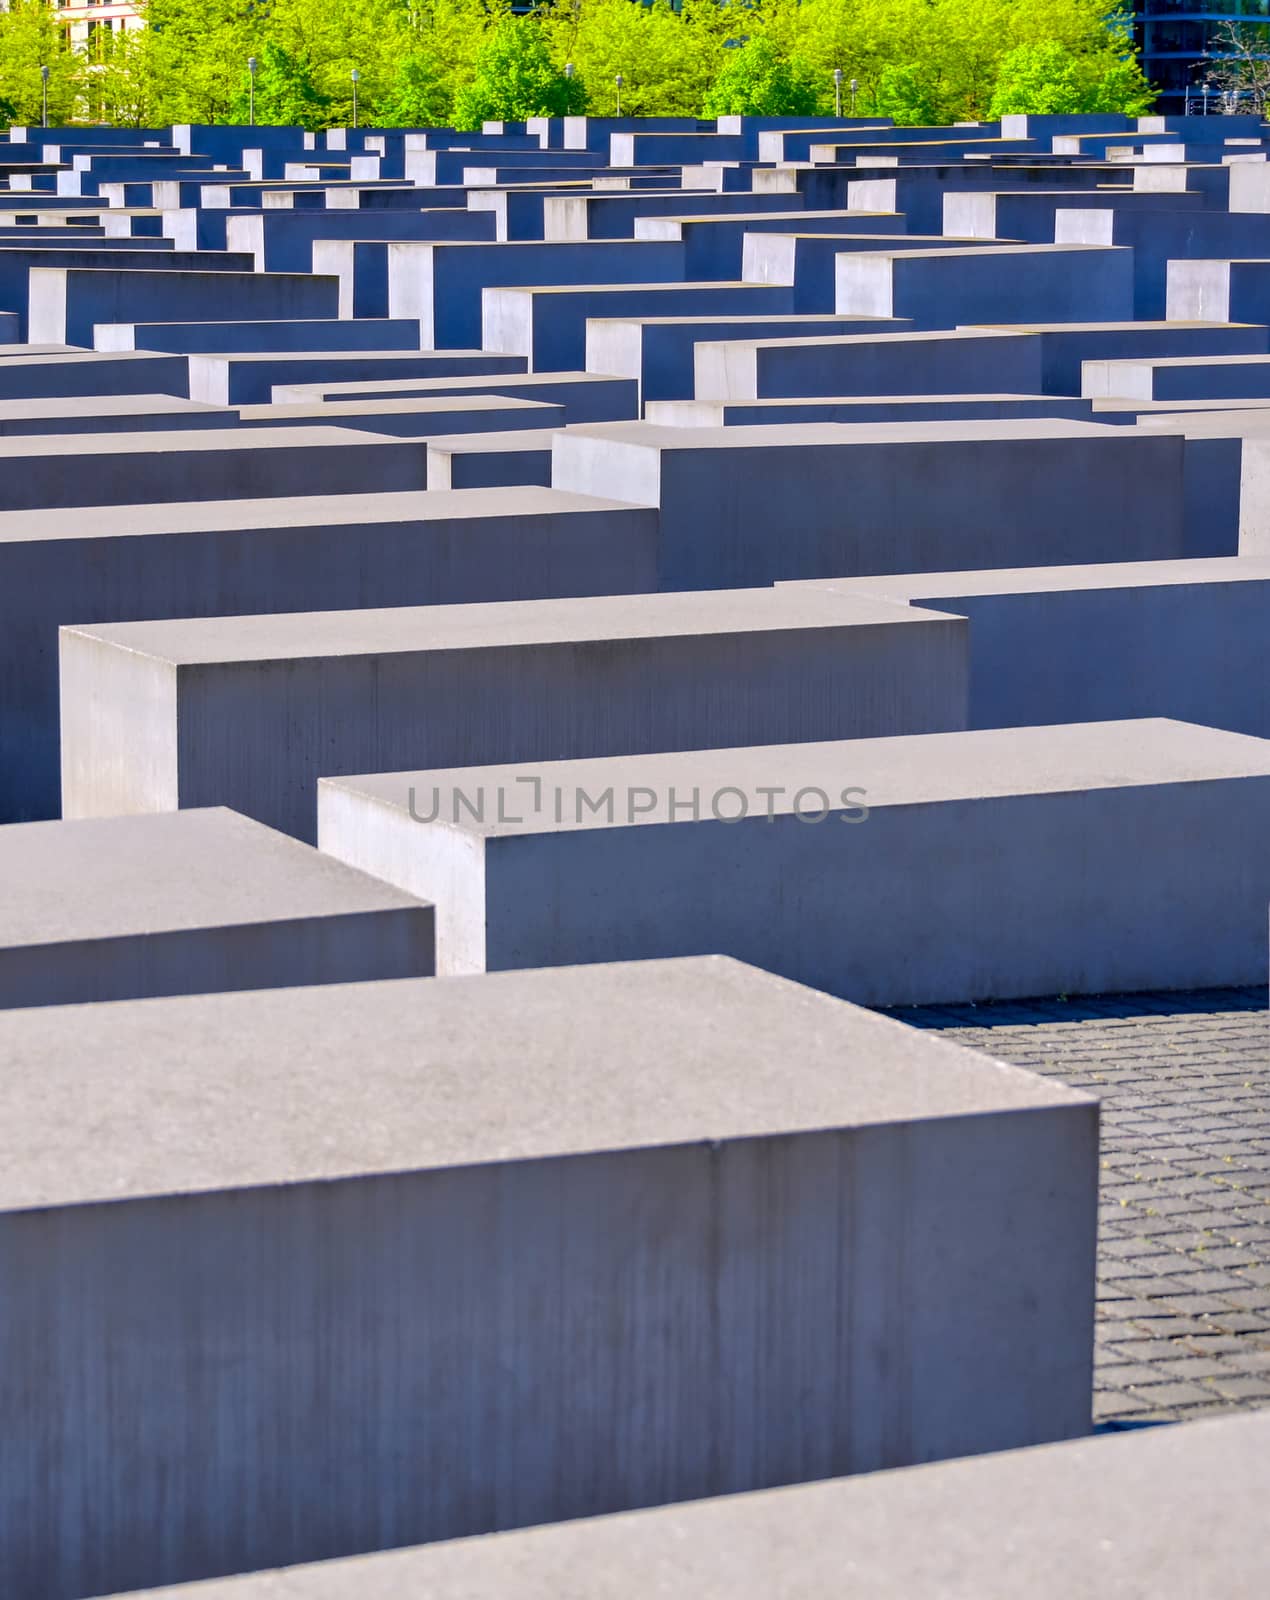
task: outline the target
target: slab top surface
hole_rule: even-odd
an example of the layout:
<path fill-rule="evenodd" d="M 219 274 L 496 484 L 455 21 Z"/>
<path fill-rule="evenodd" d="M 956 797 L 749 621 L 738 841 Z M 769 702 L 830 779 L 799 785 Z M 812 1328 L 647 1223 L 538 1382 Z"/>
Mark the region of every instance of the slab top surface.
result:
<path fill-rule="evenodd" d="M 1031 441 L 1077 439 L 1135 441 L 1135 433 L 1121 426 L 1060 418 L 906 420 L 860 423 L 836 422 L 805 422 L 686 428 L 640 421 L 585 423 L 571 426 L 562 438 L 594 439 L 659 451 L 714 450 L 744 451 L 767 448 L 810 448 L 920 444 Z M 724 402 L 728 404 L 763 404 L 753 400 Z M 929 395 L 928 403 L 943 398 Z"/>
<path fill-rule="evenodd" d="M 158 534 L 356 526 L 374 524 L 439 522 L 496 517 L 526 518 L 572 512 L 638 512 L 642 509 L 626 503 L 543 486 L 521 486 L 452 490 L 414 490 L 371 493 L 117 505 L 101 507 L 0 512 L 0 545 L 25 541 L 116 538 Z M 325 431 L 305 428 L 305 434 Z"/>
<path fill-rule="evenodd" d="M 1132 590 L 1162 587 L 1270 583 L 1270 558 L 1234 556 L 1116 563 L 1096 563 L 1059 566 L 909 574 L 859 578 L 799 580 L 797 586 L 855 595 L 875 595 L 894 600 L 943 601 L 992 595 L 1029 594 L 1084 590 Z"/>
<path fill-rule="evenodd" d="M 147 1592 L 133 1600 L 655 1600 L 832 1600 L 903 1595 L 908 1600 L 1146 1600 L 1193 1600 L 1201 1594 L 1255 1600 L 1265 1593 L 1264 1509 L 1270 1498 L 1270 1413 L 1253 1413 L 671 1506 Z"/>
<path fill-rule="evenodd" d="M 731 794 L 718 802 L 722 816 L 736 818 L 746 797 L 748 818 L 815 814 L 824 810 L 845 811 L 859 805 L 862 789 L 869 809 L 1142 786 L 1270 777 L 1270 741 L 1169 719 L 1144 719 L 887 737 L 349 776 L 319 779 L 319 791 L 338 790 L 401 813 L 411 826 L 420 826 L 419 817 L 483 838 L 683 822 L 694 790 L 701 797 L 701 817 L 709 821 L 711 797 Z M 593 803 L 610 788 L 616 797 L 612 808 Z M 653 800 L 633 806 L 627 797 L 643 793 Z"/>
<path fill-rule="evenodd" d="M 366 655 L 691 636 L 930 622 L 930 616 L 884 598 L 848 595 L 790 585 L 777 589 L 743 589 L 492 602 L 88 625 L 65 630 L 180 665 Z M 526 448 L 523 435 L 512 435 L 516 448 Z M 475 436 L 477 449 L 485 436 Z"/>
<path fill-rule="evenodd" d="M 289 837 L 222 807 L 117 817 L 22 823 L 0 827 L 0 950 L 395 909 L 420 903 L 370 875 L 350 869 Z"/>
<path fill-rule="evenodd" d="M 326 449 L 343 445 L 400 445 L 412 442 L 338 426 L 254 428 L 248 433 L 221 427 L 204 431 L 195 430 L 36 436 L 0 439 L 0 460 L 40 457 L 67 457 L 176 454 L 200 452 L 253 451 L 257 449 L 298 448 Z"/>
<path fill-rule="evenodd" d="M 708 1141 L 946 1117 L 1092 1104 L 1088 1096 L 723 956 L 18 1010 L 0 1012 L 0 1209 L 4 1210 Z"/>

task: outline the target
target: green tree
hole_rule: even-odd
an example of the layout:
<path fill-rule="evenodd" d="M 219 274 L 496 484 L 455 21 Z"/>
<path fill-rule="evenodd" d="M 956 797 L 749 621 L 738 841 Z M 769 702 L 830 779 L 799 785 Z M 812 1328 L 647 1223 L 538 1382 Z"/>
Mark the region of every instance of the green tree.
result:
<path fill-rule="evenodd" d="M 254 92 L 255 121 L 262 124 L 318 129 L 328 125 L 326 100 L 315 84 L 311 64 L 306 56 L 292 54 L 271 39 L 261 46 Z M 250 113 L 252 98 L 249 81 L 241 85 L 231 107 L 233 121 L 246 122 Z"/>
<path fill-rule="evenodd" d="M 443 68 L 430 51 L 421 49 L 402 58 L 387 89 L 374 103 L 374 121 L 383 127 L 416 128 L 444 125 L 452 115 L 453 95 Z"/>
<path fill-rule="evenodd" d="M 585 85 L 576 77 L 570 78 L 553 63 L 545 37 L 535 18 L 517 15 L 500 21 L 489 33 L 477 57 L 473 79 L 459 90 L 454 102 L 454 126 L 463 129 L 479 129 L 485 119 L 523 120 L 529 117 L 572 115 L 582 111 L 586 103 Z"/>
<path fill-rule="evenodd" d="M 1001 58 L 989 112 L 994 118 L 1013 113 L 1054 114 L 1115 112 L 1137 117 L 1147 111 L 1155 98 L 1136 61 L 1117 56 L 1112 50 L 1078 56 L 1057 42 L 1019 45 Z"/>
<path fill-rule="evenodd" d="M 929 126 L 939 122 L 938 104 L 939 100 L 938 90 L 929 71 L 920 66 L 889 63 L 881 69 L 873 98 L 875 111 L 880 115 L 891 118 L 898 126 Z"/>
<path fill-rule="evenodd" d="M 748 39 L 741 48 L 733 50 L 705 100 L 702 110 L 704 116 L 745 114 L 763 116 L 810 115 L 816 111 L 817 97 L 803 70 L 780 53 L 770 38 L 762 33 Z"/>
<path fill-rule="evenodd" d="M 84 84 L 85 66 L 82 55 L 68 47 L 67 36 L 47 0 L 10 0 L 9 10 L 0 13 L 0 106 L 10 124 L 40 125 L 43 105 L 41 66 L 48 66 L 48 105 L 50 125 L 62 125 L 72 120 Z"/>

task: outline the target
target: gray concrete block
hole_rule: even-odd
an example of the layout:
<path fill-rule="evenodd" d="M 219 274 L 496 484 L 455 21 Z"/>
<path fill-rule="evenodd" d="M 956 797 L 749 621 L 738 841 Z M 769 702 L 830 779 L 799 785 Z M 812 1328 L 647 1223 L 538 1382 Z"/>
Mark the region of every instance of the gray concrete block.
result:
<path fill-rule="evenodd" d="M 0 400 L 94 397 L 109 395 L 162 393 L 179 397 L 188 397 L 188 362 L 185 356 L 144 352 L 103 354 L 56 344 L 44 348 L 28 345 L 0 348 Z"/>
<path fill-rule="evenodd" d="M 1082 394 L 1089 396 L 1141 400 L 1270 399 L 1270 354 L 1173 357 L 1132 360 L 1084 361 L 1082 368 Z"/>
<path fill-rule="evenodd" d="M 508 492 L 342 494 L 92 508 L 87 516 L 50 511 L 0 514 L 0 772 L 0 821 L 55 817 L 59 809 L 58 672 L 57 631 L 59 624 L 433 604 L 644 592 L 656 585 L 656 513 L 545 488 Z"/>
<path fill-rule="evenodd" d="M 2 1014 L 0 1094 L 0 1392 L 7 1420 L 0 1575 L 9 1600 L 62 1600 L 1081 1435 L 1089 1428 L 1098 1131 L 1092 1098 L 723 959 L 562 972 L 337 986 Z"/>
<path fill-rule="evenodd" d="M 125 394 L 43 399 L 0 400 L 0 437 L 36 434 L 91 434 L 181 429 L 201 429 L 236 426 L 237 413 L 164 394 Z"/>
<path fill-rule="evenodd" d="M 1143 358 L 1169 358 L 1250 355 L 1266 354 L 1270 330 L 1260 324 L 1202 321 L 1177 322 L 1144 320 L 1129 322 L 1101 322 L 1060 324 L 986 325 L 999 331 L 1036 335 L 1041 345 L 1041 386 L 1044 393 L 1077 395 L 1082 393 L 1082 368 L 1086 361 Z"/>
<path fill-rule="evenodd" d="M 481 347 L 481 297 L 483 288 L 543 284 L 678 282 L 683 276 L 683 247 L 674 243 L 607 241 L 575 244 L 520 243 L 482 244 L 435 244 L 404 242 L 389 245 L 389 316 L 419 318 L 423 347 L 472 349 Z"/>
<path fill-rule="evenodd" d="M 547 486 L 551 483 L 553 429 L 533 429 L 514 432 L 458 433 L 429 442 L 427 471 L 431 487 L 439 489 L 506 487 L 529 484 Z"/>
<path fill-rule="evenodd" d="M 563 424 L 566 408 L 534 400 L 473 395 L 423 399 L 323 401 L 304 404 L 270 404 L 243 406 L 227 415 L 239 417 L 245 427 L 343 425 L 378 434 L 427 440 L 454 434 L 533 432 Z M 432 478 L 427 476 L 428 487 L 451 487 Z M 542 482 L 549 483 L 549 470 Z"/>
<path fill-rule="evenodd" d="M 303 274 L 265 274 L 248 271 L 157 269 L 151 261 L 133 266 L 86 268 L 31 267 L 29 277 L 30 306 L 28 321 L 31 340 L 66 341 L 91 348 L 96 323 L 134 322 L 144 316 L 159 320 L 216 320 L 318 318 L 338 316 L 338 280 Z"/>
<path fill-rule="evenodd" d="M 992 392 L 1042 393 L 1040 339 L 1007 330 L 962 329 L 942 332 L 867 333 L 830 339 L 824 338 L 698 342 L 694 352 L 695 398 L 713 401 L 789 398 Z"/>
<path fill-rule="evenodd" d="M 198 1592 L 198 1600 L 393 1600 L 404 1594 L 426 1594 L 434 1600 L 580 1600 L 641 1600 L 652 1585 L 699 1600 L 763 1600 L 784 1590 L 808 1600 L 831 1600 L 842 1593 L 844 1572 L 863 1594 L 903 1594 L 914 1600 L 1015 1600 L 1020 1595 L 1150 1593 L 1171 1600 L 1216 1589 L 1240 1600 L 1256 1600 L 1263 1583 L 1264 1551 L 1258 1528 L 1270 1487 L 1270 1417 L 1265 1412 L 1211 1418 L 977 1459 L 596 1519 L 575 1523 L 224 1580 Z M 135 1600 L 185 1600 L 184 1591 L 164 1589 Z M 1002 1538 L 1002 1525 L 1023 1531 L 1020 1537 Z"/>
<path fill-rule="evenodd" d="M 273 401 L 282 403 L 368 399 L 373 400 L 484 394 L 497 397 L 521 397 L 564 406 L 568 423 L 633 419 L 639 413 L 639 390 L 636 380 L 592 373 L 578 372 L 563 374 L 535 374 L 384 381 L 278 385 L 274 390 Z"/>
<path fill-rule="evenodd" d="M 1042 395 L 971 394 L 934 396 L 923 395 L 832 397 L 743 401 L 672 400 L 647 402 L 643 410 L 646 421 L 659 426 L 711 427 L 830 422 L 850 423 L 1025 419 L 1033 418 L 1099 421 L 1120 420 L 1121 413 L 1096 416 L 1093 400 Z M 1123 415 L 1130 421 L 1136 413 L 1131 409 Z"/>
<path fill-rule="evenodd" d="M 1076 724 L 497 766 L 324 778 L 319 787 L 319 847 L 436 904 L 438 972 L 450 973 L 723 952 L 863 1005 L 901 1005 L 1022 996 L 1230 986 L 1263 981 L 1266 906 L 1270 896 L 1270 742 L 1181 722 L 1146 720 Z"/>
<path fill-rule="evenodd" d="M 368 318 L 356 321 L 333 319 L 264 320 L 249 322 L 98 323 L 95 328 L 95 349 L 102 350 L 148 349 L 190 354 L 228 354 L 258 351 L 278 352 L 296 350 L 307 353 L 343 350 L 419 350 L 418 322 L 407 319 Z"/>
<path fill-rule="evenodd" d="M 910 318 L 917 328 L 953 328 L 960 324 L 985 322 L 990 318 L 1012 322 L 1045 321 L 1131 320 L 1134 314 L 1133 253 L 1128 249 L 1053 245 L 997 245 L 984 248 L 840 253 L 836 258 L 836 312 L 847 314 Z"/>
<path fill-rule="evenodd" d="M 585 341 L 586 370 L 638 378 L 643 403 L 690 398 L 694 391 L 694 355 L 696 342 L 741 339 L 836 337 L 873 331 L 900 331 L 908 325 L 870 319 L 788 314 L 779 316 L 718 316 L 587 317 Z"/>
<path fill-rule="evenodd" d="M 61 636 L 62 796 L 66 816 L 115 814 L 224 803 L 305 839 L 315 836 L 317 777 L 337 773 L 583 756 L 963 727 L 965 712 L 965 622 L 892 605 L 770 589 L 702 595 L 666 594 L 453 607 L 129 623 L 64 629 Z"/>
<path fill-rule="evenodd" d="M 72 436 L 50 435 L 0 440 L 0 511 L 43 511 L 70 507 L 206 499 L 249 499 L 269 495 L 332 494 L 424 488 L 426 464 L 423 449 L 416 441 L 389 439 L 347 428 L 261 428 L 249 433 L 217 427 L 205 430 L 138 432 Z"/>
<path fill-rule="evenodd" d="M 871 595 L 963 616 L 970 621 L 970 694 L 968 727 L 988 728 L 1163 716 L 1270 739 L 1270 558 L 1220 558 L 867 578 L 817 585 L 857 597 Z"/>
<path fill-rule="evenodd" d="M 686 430 L 636 423 L 584 426 L 559 432 L 553 442 L 553 484 L 579 493 L 603 492 L 660 508 L 660 587 L 670 590 L 765 584 L 779 579 L 1120 559 L 1157 559 L 1187 555 L 1182 447 L 1155 452 L 1146 438 L 1128 430 L 1071 421 L 995 421 L 834 424 Z"/>
<path fill-rule="evenodd" d="M 188 357 L 191 397 L 215 405 L 259 405 L 271 400 L 275 388 L 291 388 L 319 383 L 359 383 L 366 386 L 417 379 L 475 376 L 493 378 L 524 373 L 526 364 L 522 357 L 479 351 L 356 351 L 316 352 L 241 352 L 229 354 L 193 354 Z"/>
<path fill-rule="evenodd" d="M 192 993 L 423 976 L 433 972 L 433 908 L 232 811 L 209 808 L 153 816 L 38 822 L 0 827 L 0 872 L 6 888 L 0 911 L 0 1008 L 62 1005 Z"/>
<path fill-rule="evenodd" d="M 532 371 L 567 371 L 589 368 L 587 326 L 590 317 L 653 315 L 675 316 L 688 314 L 749 316 L 793 312 L 793 293 L 785 287 L 738 282 L 647 285 L 550 286 L 515 289 L 490 288 L 483 291 L 482 338 L 485 349 L 526 356 Z"/>

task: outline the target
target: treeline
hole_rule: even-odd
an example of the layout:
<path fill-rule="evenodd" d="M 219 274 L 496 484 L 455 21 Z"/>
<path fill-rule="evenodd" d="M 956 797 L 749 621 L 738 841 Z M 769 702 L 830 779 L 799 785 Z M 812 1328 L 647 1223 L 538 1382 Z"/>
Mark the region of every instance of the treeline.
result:
<path fill-rule="evenodd" d="M 1134 56 L 1127 19 L 1105 0 L 685 0 L 677 7 L 665 0 L 553 0 L 529 16 L 513 16 L 507 0 L 140 0 L 146 28 L 121 34 L 98 27 L 88 45 L 71 51 L 49 0 L 13 0 L 0 18 L 0 121 L 35 124 L 41 118 L 41 65 L 49 67 L 47 90 L 51 122 L 92 121 L 139 127 L 248 120 L 254 90 L 246 62 L 254 57 L 255 121 L 318 128 L 351 124 L 355 88 L 362 125 L 478 127 L 483 119 L 579 113 L 622 115 L 827 114 L 835 110 L 835 68 L 843 114 L 888 116 L 904 125 L 992 118 L 1007 112 L 1146 111 L 1154 98 Z"/>

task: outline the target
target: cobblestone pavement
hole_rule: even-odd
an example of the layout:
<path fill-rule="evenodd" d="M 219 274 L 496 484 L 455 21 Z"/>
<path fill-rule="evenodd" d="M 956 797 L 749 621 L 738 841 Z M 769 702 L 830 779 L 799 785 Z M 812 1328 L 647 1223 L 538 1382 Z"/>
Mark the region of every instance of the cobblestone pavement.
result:
<path fill-rule="evenodd" d="M 1172 1420 L 1270 1403 L 1270 1019 L 1265 988 L 893 1010 L 891 1014 L 911 1024 L 944 1031 L 961 1043 L 1099 1095 L 1103 1101 L 1095 1420 L 1103 1424 Z"/>

